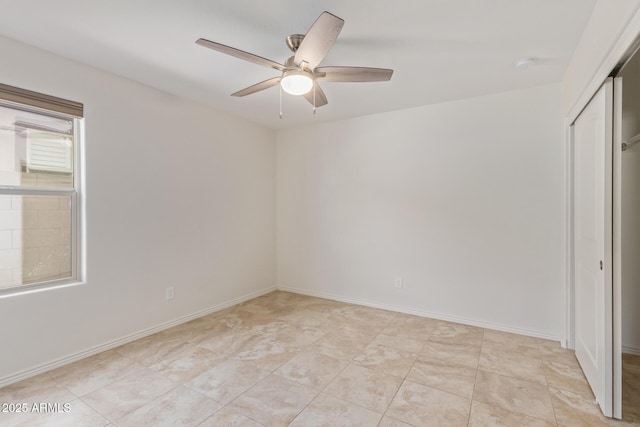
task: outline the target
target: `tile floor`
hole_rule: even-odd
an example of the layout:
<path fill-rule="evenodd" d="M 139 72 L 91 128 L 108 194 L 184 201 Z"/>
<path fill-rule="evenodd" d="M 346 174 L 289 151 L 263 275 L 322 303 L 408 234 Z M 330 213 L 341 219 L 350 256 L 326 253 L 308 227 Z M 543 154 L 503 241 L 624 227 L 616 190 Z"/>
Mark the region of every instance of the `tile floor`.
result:
<path fill-rule="evenodd" d="M 611 421 L 601 416 L 573 353 L 554 342 L 283 292 L 274 292 L 245 303 L 184 324 L 13 385 L 0 389 L 0 403 L 68 403 L 70 412 L 28 413 L 0 413 L 0 426 L 256 426 L 377 426 L 382 427 L 425 426 L 617 426 L 640 425 L 640 357 L 625 356 L 625 421 Z"/>

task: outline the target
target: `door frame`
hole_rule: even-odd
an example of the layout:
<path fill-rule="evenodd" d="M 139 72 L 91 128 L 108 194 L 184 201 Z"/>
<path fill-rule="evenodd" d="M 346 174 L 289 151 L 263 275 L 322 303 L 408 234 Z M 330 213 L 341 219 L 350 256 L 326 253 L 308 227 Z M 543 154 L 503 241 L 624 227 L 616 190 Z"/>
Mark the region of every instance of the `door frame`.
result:
<path fill-rule="evenodd" d="M 574 322 L 574 293 L 573 282 L 574 278 L 573 265 L 573 197 L 573 188 L 572 184 L 573 174 L 573 138 L 572 125 L 606 79 L 623 65 L 640 46 L 640 10 L 637 10 L 600 64 L 590 81 L 586 83 L 581 95 L 570 109 L 563 122 L 565 149 L 565 238 L 564 244 L 565 248 L 565 334 L 561 343 L 563 347 L 571 349 L 575 348 Z M 619 298 L 621 291 L 614 281 L 614 304 L 620 303 Z M 614 306 L 614 323 L 621 313 L 621 306 Z"/>
<path fill-rule="evenodd" d="M 622 109 L 623 81 L 622 77 L 614 77 L 612 140 L 612 228 L 611 232 L 612 240 L 612 313 L 613 335 L 612 339 L 613 355 L 613 418 L 622 419 L 622 141 Z"/>

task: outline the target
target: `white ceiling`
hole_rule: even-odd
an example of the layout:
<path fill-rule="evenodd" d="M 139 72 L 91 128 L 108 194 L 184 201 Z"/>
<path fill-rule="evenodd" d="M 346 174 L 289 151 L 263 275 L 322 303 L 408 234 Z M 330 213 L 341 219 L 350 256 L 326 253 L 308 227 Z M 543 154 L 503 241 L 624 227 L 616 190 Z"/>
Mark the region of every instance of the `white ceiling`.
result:
<path fill-rule="evenodd" d="M 596 0 L 333 0 L 236 0 L 232 1 L 200 0 L 0 0 L 0 34 L 55 53 L 209 105 L 276 129 L 406 108 L 561 81 L 569 60 L 592 11 Z M 198 46 L 193 42 L 200 37 L 226 44 L 282 63 L 290 54 L 284 40 L 287 35 L 306 32 L 324 9 L 342 18 L 345 25 L 335 45 L 321 64 L 393 68 L 395 72 L 390 83 L 324 83 L 323 88 L 330 102 L 313 116 L 310 105 L 303 98 L 283 95 L 285 118 L 278 118 L 278 87 L 242 98 L 228 96 L 233 92 L 263 80 L 277 76 L 278 72 Z M 516 59 L 529 56 L 538 58 L 537 64 L 530 69 L 518 70 L 512 65 Z"/>

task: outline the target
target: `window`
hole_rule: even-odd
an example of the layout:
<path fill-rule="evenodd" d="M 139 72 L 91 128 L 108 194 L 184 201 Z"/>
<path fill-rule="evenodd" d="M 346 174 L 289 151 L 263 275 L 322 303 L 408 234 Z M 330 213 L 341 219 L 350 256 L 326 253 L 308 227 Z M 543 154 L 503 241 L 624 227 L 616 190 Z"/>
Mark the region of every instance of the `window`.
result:
<path fill-rule="evenodd" d="M 83 110 L 82 104 L 0 84 L 0 293 L 79 281 L 80 231 L 79 216 L 79 149 Z"/>

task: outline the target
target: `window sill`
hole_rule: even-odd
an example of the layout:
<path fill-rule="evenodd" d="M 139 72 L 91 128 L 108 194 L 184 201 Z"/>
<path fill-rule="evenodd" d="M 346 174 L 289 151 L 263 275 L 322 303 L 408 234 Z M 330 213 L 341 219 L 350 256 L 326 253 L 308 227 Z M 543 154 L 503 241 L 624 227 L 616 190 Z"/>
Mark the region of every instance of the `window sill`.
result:
<path fill-rule="evenodd" d="M 66 279 L 64 280 L 60 280 L 15 286 L 4 288 L 0 288 L 0 299 L 12 297 L 16 297 L 24 295 L 46 291 L 49 291 L 86 284 L 86 282 L 72 279 Z"/>

